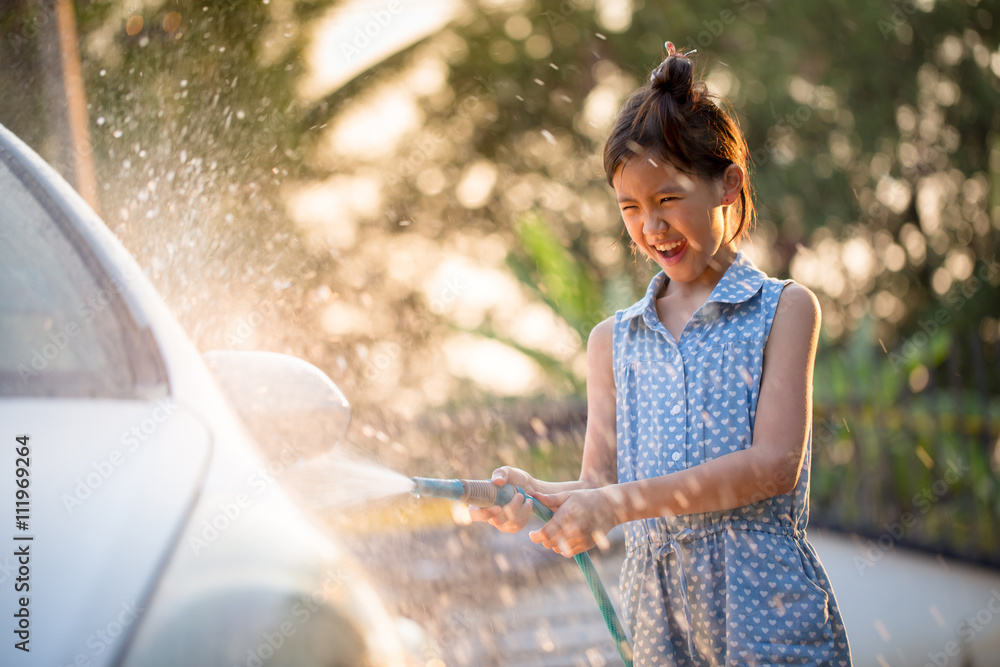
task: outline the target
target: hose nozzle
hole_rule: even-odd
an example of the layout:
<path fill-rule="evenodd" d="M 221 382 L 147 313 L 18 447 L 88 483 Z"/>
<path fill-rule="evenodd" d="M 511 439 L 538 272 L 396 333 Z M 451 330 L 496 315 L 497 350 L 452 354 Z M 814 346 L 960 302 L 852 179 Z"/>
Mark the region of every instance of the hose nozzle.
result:
<path fill-rule="evenodd" d="M 511 485 L 498 486 L 487 480 L 434 479 L 430 478 L 412 477 L 415 486 L 411 492 L 418 497 L 435 497 L 455 500 L 479 507 L 489 507 L 495 505 L 503 505 L 509 502 L 520 489 Z"/>

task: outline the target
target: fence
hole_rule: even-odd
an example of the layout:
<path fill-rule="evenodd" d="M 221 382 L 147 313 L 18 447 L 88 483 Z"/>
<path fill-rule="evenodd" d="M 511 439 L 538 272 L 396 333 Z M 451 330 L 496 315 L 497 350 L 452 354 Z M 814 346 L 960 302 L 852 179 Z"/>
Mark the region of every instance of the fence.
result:
<path fill-rule="evenodd" d="M 898 543 L 1000 567 L 1000 392 L 1000 343 L 984 341 L 978 334 L 940 333 L 916 351 L 878 354 L 867 347 L 867 356 L 852 348 L 827 352 L 827 357 L 818 361 L 814 408 L 811 523 L 855 532 L 875 539 L 883 550 Z"/>

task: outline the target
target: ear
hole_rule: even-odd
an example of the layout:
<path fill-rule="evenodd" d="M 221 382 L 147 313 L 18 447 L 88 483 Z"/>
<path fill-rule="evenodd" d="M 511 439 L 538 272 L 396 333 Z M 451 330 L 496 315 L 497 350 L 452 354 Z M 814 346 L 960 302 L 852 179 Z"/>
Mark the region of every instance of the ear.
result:
<path fill-rule="evenodd" d="M 722 187 L 721 202 L 724 206 L 733 204 L 738 200 L 743 187 L 745 177 L 744 170 L 738 165 L 734 163 L 728 166 L 724 171 L 720 180 Z"/>

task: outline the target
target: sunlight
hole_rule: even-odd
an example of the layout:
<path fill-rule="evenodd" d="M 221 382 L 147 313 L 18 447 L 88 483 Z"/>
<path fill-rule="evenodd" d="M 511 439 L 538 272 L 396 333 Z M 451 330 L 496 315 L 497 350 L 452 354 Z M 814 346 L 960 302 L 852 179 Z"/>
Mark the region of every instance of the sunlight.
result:
<path fill-rule="evenodd" d="M 628 29 L 632 21 L 633 8 L 631 0 L 597 0 L 596 6 L 598 22 L 608 31 L 618 33 L 623 32 Z"/>
<path fill-rule="evenodd" d="M 908 184 L 901 179 L 896 179 L 886 174 L 880 178 L 876 187 L 876 195 L 879 201 L 891 209 L 894 213 L 901 214 L 908 208 L 911 200 L 911 190 Z"/>
<path fill-rule="evenodd" d="M 358 176 L 333 176 L 324 181 L 290 186 L 285 199 L 290 215 L 316 244 L 322 238 L 331 246 L 345 248 L 353 246 L 356 239 L 359 221 L 365 216 L 379 211 L 382 204 L 382 194 L 374 179 Z"/>
<path fill-rule="evenodd" d="M 367 159 L 391 155 L 395 152 L 406 135 L 419 127 L 423 121 L 423 115 L 411 94 L 393 87 L 385 86 L 377 91 L 353 101 L 348 108 L 338 116 L 334 124 L 324 132 L 322 140 L 317 150 L 319 160 L 323 161 L 327 155 L 361 159 Z"/>
<path fill-rule="evenodd" d="M 474 328 L 480 325 L 488 313 L 493 313 L 498 321 L 503 321 L 512 312 L 517 312 L 525 306 L 520 287 L 515 278 L 500 268 L 491 267 L 489 259 L 480 254 L 456 254 L 441 259 L 437 270 L 426 279 L 423 285 L 424 294 L 434 312 L 448 315 L 461 327 Z M 477 255 L 482 258 L 478 261 L 473 260 Z"/>
<path fill-rule="evenodd" d="M 612 84 L 599 84 L 593 88 L 587 96 L 582 113 L 580 128 L 595 137 L 603 136 L 615 115 L 620 104 L 620 94 Z"/>
<path fill-rule="evenodd" d="M 336 90 L 359 74 L 442 28 L 454 17 L 460 6 L 455 0 L 352 0 L 329 10 L 310 32 L 305 56 L 309 73 L 297 84 L 298 94 L 307 101 L 315 101 Z"/>
<path fill-rule="evenodd" d="M 456 199 L 466 208 L 475 209 L 484 206 L 488 201 L 497 179 L 497 169 L 491 161 L 480 160 L 467 167 L 455 190 Z"/>
<path fill-rule="evenodd" d="M 517 343 L 542 352 L 562 361 L 567 361 L 584 348 L 578 334 L 548 306 L 538 303 L 531 303 L 521 308 L 507 328 L 511 336 Z"/>
<path fill-rule="evenodd" d="M 368 311 L 357 306 L 341 301 L 335 301 L 323 309 L 321 320 L 324 331 L 332 337 L 360 336 L 372 335 L 371 317 Z"/>
<path fill-rule="evenodd" d="M 860 284 L 865 281 L 874 273 L 875 265 L 875 257 L 870 243 L 866 240 L 859 238 L 852 238 L 844 243 L 842 249 L 842 262 L 853 280 Z"/>
<path fill-rule="evenodd" d="M 506 396 L 518 396 L 529 395 L 539 390 L 541 386 L 541 373 L 535 362 L 525 355 L 500 342 L 465 334 L 461 334 L 451 337 L 444 346 L 448 370 L 454 375 L 469 379 L 487 391 Z"/>
<path fill-rule="evenodd" d="M 597 140 L 602 139 L 608 132 L 619 106 L 624 99 L 634 88 L 637 82 L 613 63 L 607 60 L 600 60 L 591 67 L 591 72 L 597 83 L 590 91 L 584 101 L 583 108 L 574 118 L 574 125 L 577 130 Z"/>

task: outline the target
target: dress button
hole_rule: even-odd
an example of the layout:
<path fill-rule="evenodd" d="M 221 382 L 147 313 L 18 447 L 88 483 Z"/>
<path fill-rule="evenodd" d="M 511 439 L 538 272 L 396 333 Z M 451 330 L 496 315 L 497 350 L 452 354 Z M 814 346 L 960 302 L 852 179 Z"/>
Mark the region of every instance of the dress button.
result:
<path fill-rule="evenodd" d="M 675 404 L 671 409 L 671 413 L 672 415 L 676 415 L 680 412 L 681 408 L 679 404 Z"/>
<path fill-rule="evenodd" d="M 677 461 L 681 458 L 681 453 L 676 451 L 672 454 L 672 460 L 676 462 Z"/>

